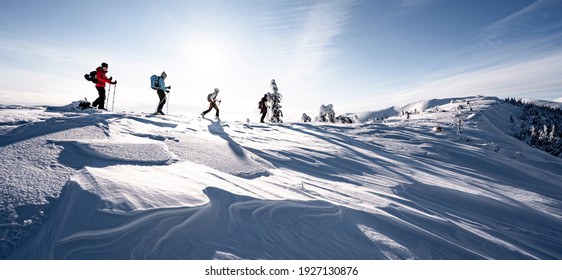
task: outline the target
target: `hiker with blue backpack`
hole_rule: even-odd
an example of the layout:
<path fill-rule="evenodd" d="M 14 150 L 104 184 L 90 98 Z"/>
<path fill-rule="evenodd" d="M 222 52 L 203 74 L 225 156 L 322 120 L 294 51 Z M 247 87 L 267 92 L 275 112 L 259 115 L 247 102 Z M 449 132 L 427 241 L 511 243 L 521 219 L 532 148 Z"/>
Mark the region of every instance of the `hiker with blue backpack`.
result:
<path fill-rule="evenodd" d="M 155 75 L 151 76 L 151 88 L 157 91 L 158 97 L 159 97 L 159 101 L 156 112 L 153 114 L 158 115 L 164 115 L 162 109 L 167 99 L 167 93 L 169 94 L 171 87 L 171 86 L 166 87 L 165 82 L 165 80 L 167 76 L 166 72 L 163 71 L 161 75 L 159 76 Z"/>

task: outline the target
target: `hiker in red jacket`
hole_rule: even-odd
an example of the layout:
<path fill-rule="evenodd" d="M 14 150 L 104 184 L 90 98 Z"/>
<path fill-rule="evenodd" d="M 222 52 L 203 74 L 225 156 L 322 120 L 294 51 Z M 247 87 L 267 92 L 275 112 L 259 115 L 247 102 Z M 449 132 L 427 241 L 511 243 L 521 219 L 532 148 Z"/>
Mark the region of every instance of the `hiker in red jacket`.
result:
<path fill-rule="evenodd" d="M 112 81 L 112 77 L 108 78 L 107 79 L 106 74 L 108 71 L 108 64 L 104 62 L 101 66 L 96 69 L 96 78 L 98 82 L 97 82 L 95 86 L 98 92 L 99 97 L 92 103 L 93 108 L 94 107 L 98 107 L 98 109 L 106 110 L 105 105 L 106 94 L 106 90 L 105 89 L 106 83 L 115 84 L 118 82 L 116 81 Z"/>

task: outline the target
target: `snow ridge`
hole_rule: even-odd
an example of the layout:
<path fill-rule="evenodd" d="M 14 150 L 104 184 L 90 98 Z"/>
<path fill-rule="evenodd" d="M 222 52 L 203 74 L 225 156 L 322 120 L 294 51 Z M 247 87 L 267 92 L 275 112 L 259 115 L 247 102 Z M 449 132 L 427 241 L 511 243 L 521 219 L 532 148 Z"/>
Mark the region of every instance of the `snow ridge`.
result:
<path fill-rule="evenodd" d="M 0 106 L 0 182 L 2 198 L 0 228 L 0 257 L 11 259 L 562 259 L 562 174 L 562 160 L 533 148 L 505 133 L 503 126 L 510 118 L 499 112 L 513 112 L 518 108 L 490 97 L 468 97 L 461 99 L 431 100 L 414 103 L 401 109 L 416 111 L 408 117 L 398 114 L 383 121 L 347 125 L 312 123 L 258 124 L 235 122 L 222 122 L 177 116 L 154 117 L 141 114 L 79 111 L 70 106 L 56 108 Z"/>

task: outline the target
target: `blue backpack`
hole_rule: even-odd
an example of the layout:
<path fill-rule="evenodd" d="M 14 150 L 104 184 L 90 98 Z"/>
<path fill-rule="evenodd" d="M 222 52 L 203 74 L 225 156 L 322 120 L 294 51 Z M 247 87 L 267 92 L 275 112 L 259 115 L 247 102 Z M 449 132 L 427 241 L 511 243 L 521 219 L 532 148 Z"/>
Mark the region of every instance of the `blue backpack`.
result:
<path fill-rule="evenodd" d="M 151 83 L 151 88 L 155 90 L 159 89 L 160 87 L 158 80 L 159 82 L 159 76 L 155 75 L 153 75 L 150 77 Z"/>

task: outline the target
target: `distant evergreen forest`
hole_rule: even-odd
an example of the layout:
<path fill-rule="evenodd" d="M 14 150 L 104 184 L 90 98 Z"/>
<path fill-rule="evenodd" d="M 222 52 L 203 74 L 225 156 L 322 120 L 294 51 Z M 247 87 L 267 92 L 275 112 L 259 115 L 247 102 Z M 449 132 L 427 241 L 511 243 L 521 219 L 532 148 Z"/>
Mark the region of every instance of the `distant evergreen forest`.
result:
<path fill-rule="evenodd" d="M 512 126 L 513 136 L 525 142 L 529 145 L 549 153 L 557 157 L 562 157 L 562 110 L 558 108 L 554 108 L 547 106 L 524 102 L 520 99 L 510 98 L 506 98 L 505 102 L 509 103 L 522 108 L 521 116 L 517 117 L 520 121 L 515 120 L 513 116 L 509 116 Z"/>

